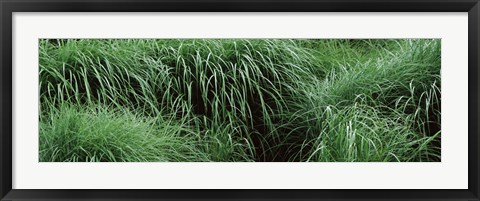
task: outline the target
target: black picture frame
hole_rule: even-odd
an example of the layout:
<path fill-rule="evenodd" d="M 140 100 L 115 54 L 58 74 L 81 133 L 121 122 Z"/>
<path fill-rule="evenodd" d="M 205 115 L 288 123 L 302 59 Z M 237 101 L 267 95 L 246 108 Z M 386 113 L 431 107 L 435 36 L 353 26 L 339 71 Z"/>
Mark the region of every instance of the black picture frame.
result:
<path fill-rule="evenodd" d="M 1 200 L 110 200 L 283 200 L 479 200 L 479 154 L 480 150 L 479 131 L 479 77 L 479 18 L 480 6 L 478 0 L 321 0 L 139 0 L 31 0 L 0 0 L 1 19 L 0 92 L 1 101 L 0 110 L 0 192 Z M 462 190 L 444 189 L 430 190 L 292 190 L 181 190 L 80 190 L 32 190 L 12 189 L 12 58 L 12 12 L 199 12 L 207 12 L 359 12 L 468 12 L 468 108 L 468 147 L 468 189 Z"/>

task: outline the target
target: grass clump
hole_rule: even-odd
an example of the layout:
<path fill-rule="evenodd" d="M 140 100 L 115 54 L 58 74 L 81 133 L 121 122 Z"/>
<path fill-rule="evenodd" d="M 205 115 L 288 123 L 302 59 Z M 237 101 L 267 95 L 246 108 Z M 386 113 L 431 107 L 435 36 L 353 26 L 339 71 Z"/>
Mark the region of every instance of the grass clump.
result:
<path fill-rule="evenodd" d="M 195 139 L 195 132 L 180 122 L 158 118 L 150 118 L 142 117 L 126 110 L 112 110 L 102 107 L 83 107 L 71 105 L 62 105 L 58 110 L 50 111 L 52 115 L 40 123 L 40 137 L 41 161 L 70 161 L 74 162 L 81 161 L 99 161 L 103 162 L 108 161 L 120 162 L 129 161 L 187 161 L 209 160 L 208 156 L 201 152 Z"/>
<path fill-rule="evenodd" d="M 440 41 L 429 39 L 365 40 L 208 39 L 45 39 L 40 41 L 40 161 L 440 161 Z"/>

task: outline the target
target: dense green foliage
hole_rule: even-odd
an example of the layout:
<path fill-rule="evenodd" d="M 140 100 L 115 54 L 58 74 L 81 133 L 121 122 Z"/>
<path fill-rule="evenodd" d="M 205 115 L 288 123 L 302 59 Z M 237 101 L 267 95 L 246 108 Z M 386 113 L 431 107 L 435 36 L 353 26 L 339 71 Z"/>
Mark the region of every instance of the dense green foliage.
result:
<path fill-rule="evenodd" d="M 39 41 L 40 67 L 40 161 L 273 161 L 440 161 L 440 40 L 421 39 L 363 40 L 209 39 L 110 39 L 43 39 Z"/>

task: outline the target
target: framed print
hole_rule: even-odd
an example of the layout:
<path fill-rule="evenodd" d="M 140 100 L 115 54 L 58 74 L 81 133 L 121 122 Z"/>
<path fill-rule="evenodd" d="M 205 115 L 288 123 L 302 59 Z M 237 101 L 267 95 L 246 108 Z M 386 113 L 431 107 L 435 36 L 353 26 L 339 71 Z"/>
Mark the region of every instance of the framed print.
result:
<path fill-rule="evenodd" d="M 177 1 L 150 0 L 137 2 L 128 0 L 98 1 L 16 1 L 2 0 L 1 5 L 1 116 L 0 196 L 2 200 L 270 200 L 385 200 L 479 200 L 478 79 L 478 14 L 478 0 L 454 1 L 377 1 L 349 0 L 332 2 L 319 0 L 295 1 L 282 0 L 236 1 L 187 0 Z"/>

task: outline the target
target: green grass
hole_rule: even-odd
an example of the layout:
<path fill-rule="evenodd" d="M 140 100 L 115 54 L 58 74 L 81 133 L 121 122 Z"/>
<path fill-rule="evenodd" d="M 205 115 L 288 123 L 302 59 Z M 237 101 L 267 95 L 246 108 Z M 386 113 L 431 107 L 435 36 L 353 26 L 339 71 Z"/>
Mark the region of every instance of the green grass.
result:
<path fill-rule="evenodd" d="M 330 161 L 354 162 L 387 161 L 440 161 L 440 113 L 440 39 L 352 40 L 225 39 L 41 39 L 39 43 L 40 65 L 40 161 L 125 161 L 129 162 L 158 161 Z"/>

